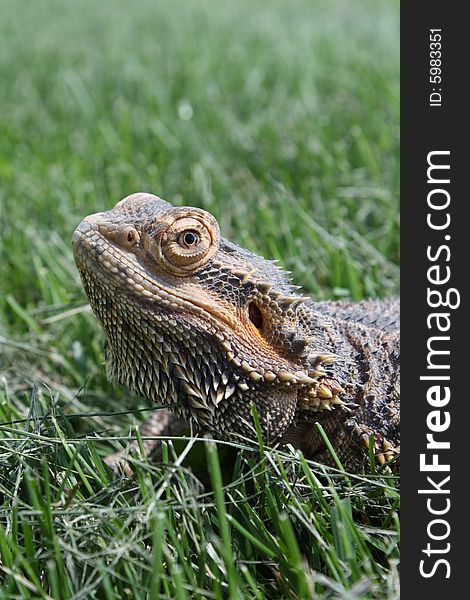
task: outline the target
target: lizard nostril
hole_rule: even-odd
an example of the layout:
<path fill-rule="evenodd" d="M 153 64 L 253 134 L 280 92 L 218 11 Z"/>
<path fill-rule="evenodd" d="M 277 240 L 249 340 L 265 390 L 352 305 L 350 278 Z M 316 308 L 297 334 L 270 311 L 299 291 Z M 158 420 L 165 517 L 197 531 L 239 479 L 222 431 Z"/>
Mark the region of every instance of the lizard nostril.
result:
<path fill-rule="evenodd" d="M 138 243 L 139 239 L 139 234 L 135 228 L 130 226 L 125 234 L 125 239 L 128 245 L 132 246 Z"/>
<path fill-rule="evenodd" d="M 255 326 L 259 330 L 261 330 L 263 325 L 263 316 L 261 310 L 255 302 L 250 302 L 248 307 L 248 311 L 249 317 L 251 321 Z"/>

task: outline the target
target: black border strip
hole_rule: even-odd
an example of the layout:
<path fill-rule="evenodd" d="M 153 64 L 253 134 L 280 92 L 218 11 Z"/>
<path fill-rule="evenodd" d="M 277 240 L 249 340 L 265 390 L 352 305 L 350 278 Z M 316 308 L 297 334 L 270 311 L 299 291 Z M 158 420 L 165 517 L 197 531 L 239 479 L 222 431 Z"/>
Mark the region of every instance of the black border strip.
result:
<path fill-rule="evenodd" d="M 468 551 L 470 496 L 467 485 L 470 455 L 466 443 L 470 438 L 470 383 L 465 383 L 470 377 L 470 333 L 468 307 L 469 250 L 470 230 L 466 207 L 470 204 L 465 184 L 469 168 L 466 164 L 467 154 L 468 118 L 465 109 L 469 67 L 466 62 L 468 30 L 463 14 L 463 3 L 430 1 L 423 3 L 401 3 L 401 177 L 402 269 L 401 274 L 402 322 L 402 567 L 402 598 L 458 598 L 467 587 L 470 570 L 466 565 Z M 440 306 L 439 293 L 428 294 L 428 289 L 438 292 L 454 306 L 460 300 L 459 308 Z M 429 163 L 451 166 L 449 170 L 434 168 L 428 173 Z M 441 63 L 429 63 L 439 55 L 429 53 L 439 49 Z M 451 352 L 447 354 L 430 354 L 429 348 Z M 437 446 L 427 448 L 430 434 Z M 420 469 L 420 454 L 426 456 Z M 437 39 L 441 46 L 430 46 Z M 438 312 L 445 316 L 429 317 Z M 433 461 L 440 466 L 432 470 Z M 420 379 L 421 376 L 441 379 Z"/>

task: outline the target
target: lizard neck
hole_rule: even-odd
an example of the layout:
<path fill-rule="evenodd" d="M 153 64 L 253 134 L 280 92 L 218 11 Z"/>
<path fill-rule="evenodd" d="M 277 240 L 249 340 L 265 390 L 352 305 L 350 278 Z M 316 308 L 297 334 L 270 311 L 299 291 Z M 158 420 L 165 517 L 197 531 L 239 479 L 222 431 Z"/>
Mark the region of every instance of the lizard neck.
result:
<path fill-rule="evenodd" d="M 326 303 L 316 304 L 312 302 L 306 305 L 305 310 L 309 312 L 308 325 L 310 339 L 309 346 L 315 353 L 336 353 L 339 358 L 331 367 L 331 373 L 345 390 L 344 401 L 359 404 L 365 397 L 390 394 L 394 388 L 399 369 L 399 332 L 395 330 L 384 331 L 348 318 L 337 312 L 338 316 L 329 315 L 329 309 L 334 310 L 335 303 Z"/>

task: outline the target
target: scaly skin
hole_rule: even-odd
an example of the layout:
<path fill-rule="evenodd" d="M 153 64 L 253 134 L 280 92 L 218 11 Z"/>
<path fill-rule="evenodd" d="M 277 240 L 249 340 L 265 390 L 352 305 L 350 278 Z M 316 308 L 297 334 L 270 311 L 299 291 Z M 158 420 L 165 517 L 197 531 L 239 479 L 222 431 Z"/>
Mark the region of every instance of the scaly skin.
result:
<path fill-rule="evenodd" d="M 321 422 L 346 469 L 361 471 L 367 459 L 370 434 L 374 434 L 374 450 L 379 464 L 393 458 L 399 447 L 399 342 L 397 301 L 349 303 L 314 301 L 300 294 L 284 272 L 274 264 L 222 238 L 215 217 L 199 208 L 175 207 L 155 196 L 139 192 L 120 201 L 111 211 L 91 215 L 83 220 L 73 235 L 74 255 L 90 304 L 102 327 L 106 341 L 107 376 L 153 401 L 170 406 L 171 412 L 156 413 L 144 431 L 160 433 L 178 430 L 183 419 L 222 438 L 254 437 L 251 405 L 255 404 L 264 438 L 270 442 L 292 443 L 312 459 L 332 464 L 315 423 Z"/>

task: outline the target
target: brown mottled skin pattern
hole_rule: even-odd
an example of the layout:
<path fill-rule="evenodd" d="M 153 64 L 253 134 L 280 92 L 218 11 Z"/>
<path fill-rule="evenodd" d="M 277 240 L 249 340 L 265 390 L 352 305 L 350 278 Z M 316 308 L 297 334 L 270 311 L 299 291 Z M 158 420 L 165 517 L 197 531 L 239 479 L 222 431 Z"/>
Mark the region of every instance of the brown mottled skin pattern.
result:
<path fill-rule="evenodd" d="M 399 449 L 399 301 L 316 302 L 300 294 L 281 268 L 221 237 L 216 219 L 201 208 L 175 207 L 152 194 L 138 193 L 121 200 L 112 210 L 87 216 L 74 232 L 73 245 L 75 259 L 92 308 L 105 333 L 107 376 L 153 401 L 173 407 L 157 412 L 142 428 L 143 435 L 175 433 L 187 421 L 224 439 L 255 438 L 251 405 L 255 404 L 264 438 L 271 443 L 291 443 L 316 461 L 332 464 L 315 422 L 321 423 L 346 469 L 360 472 L 367 463 L 369 440 L 374 439 L 374 453 L 379 464 L 394 458 Z M 145 449 L 149 453 L 156 444 L 149 441 Z"/>

